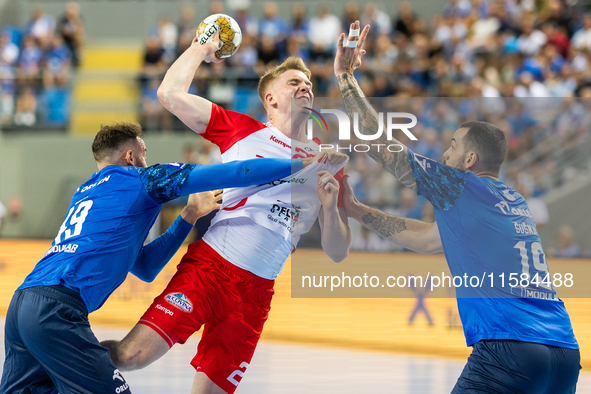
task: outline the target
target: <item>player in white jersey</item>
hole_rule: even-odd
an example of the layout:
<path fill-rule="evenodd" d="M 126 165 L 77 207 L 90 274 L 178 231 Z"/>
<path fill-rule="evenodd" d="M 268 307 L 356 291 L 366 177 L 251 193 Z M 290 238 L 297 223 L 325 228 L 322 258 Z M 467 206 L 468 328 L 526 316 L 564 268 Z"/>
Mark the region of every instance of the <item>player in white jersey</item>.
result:
<path fill-rule="evenodd" d="M 191 363 L 197 370 L 191 393 L 233 393 L 250 363 L 270 307 L 274 280 L 293 251 L 301 234 L 308 231 L 318 216 L 321 231 L 322 247 L 329 257 L 337 262 L 346 259 L 351 241 L 351 234 L 345 210 L 338 203 L 339 183 L 334 175 L 345 166 L 346 155 L 331 153 L 289 179 L 247 188 L 225 190 L 222 208 L 202 240 L 191 245 L 165 291 L 159 296 L 130 333 L 121 341 L 106 341 L 102 344 L 110 349 L 113 361 L 122 371 L 142 368 L 162 356 L 177 342 L 184 343 L 189 336 L 205 325 L 197 354 Z M 303 110 L 292 117 L 292 99 L 300 107 L 311 107 L 313 100 L 311 73 L 300 58 L 290 58 L 264 75 L 259 82 L 259 95 L 267 111 L 270 121 L 264 124 L 242 114 L 225 110 L 205 99 L 188 93 L 194 74 L 201 63 L 218 61 L 213 54 L 218 49 L 216 37 L 213 43 L 201 45 L 196 40 L 169 69 L 158 91 L 161 103 L 194 131 L 220 147 L 223 162 L 259 157 L 282 158 L 315 156 L 319 150 L 320 140 L 308 141 L 304 128 L 310 113 Z"/>

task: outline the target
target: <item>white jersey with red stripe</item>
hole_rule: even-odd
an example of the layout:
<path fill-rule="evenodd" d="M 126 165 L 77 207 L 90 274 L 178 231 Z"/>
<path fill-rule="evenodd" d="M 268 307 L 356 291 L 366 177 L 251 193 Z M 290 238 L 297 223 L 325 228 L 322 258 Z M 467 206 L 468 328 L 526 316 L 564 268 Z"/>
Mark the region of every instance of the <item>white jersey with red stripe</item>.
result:
<path fill-rule="evenodd" d="M 290 177 L 261 185 L 244 188 L 225 188 L 222 207 L 213 220 L 210 228 L 204 236 L 204 240 L 225 259 L 234 264 L 267 279 L 274 279 L 280 272 L 290 253 L 294 251 L 301 235 L 309 230 L 317 218 L 321 205 L 317 195 L 318 171 L 326 170 L 335 176 L 346 164 L 333 165 L 324 158 L 318 162 L 308 166 Z M 258 157 L 281 158 L 298 158 L 314 156 L 319 152 L 320 143 L 318 139 L 306 142 L 301 142 L 290 139 L 270 123 L 263 124 L 246 115 L 226 110 L 214 104 L 208 126 L 202 136 L 220 147 L 223 162 L 251 159 Z M 342 170 L 337 178 L 342 177 Z"/>

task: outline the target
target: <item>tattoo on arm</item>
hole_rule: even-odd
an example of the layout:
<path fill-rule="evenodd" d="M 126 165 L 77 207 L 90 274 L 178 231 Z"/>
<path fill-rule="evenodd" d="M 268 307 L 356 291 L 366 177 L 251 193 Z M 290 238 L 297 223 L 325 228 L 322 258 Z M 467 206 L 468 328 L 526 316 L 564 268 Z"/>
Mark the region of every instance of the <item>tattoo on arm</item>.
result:
<path fill-rule="evenodd" d="M 342 74 L 337 77 L 337 82 L 343 98 L 348 115 L 353 121 L 354 113 L 357 113 L 360 121 L 359 130 L 363 135 L 374 135 L 379 128 L 377 113 L 368 102 L 353 75 L 349 74 Z M 377 149 L 370 149 L 368 154 L 385 169 L 394 175 L 405 185 L 413 189 L 417 186 L 408 159 L 408 150 L 403 144 L 396 140 L 387 141 L 387 136 L 383 134 L 373 145 L 377 145 Z M 391 144 L 398 144 L 405 148 L 400 152 L 390 152 L 386 147 Z"/>
<path fill-rule="evenodd" d="M 382 236 L 382 237 L 387 238 L 406 230 L 406 223 L 405 219 L 397 216 L 384 214 L 384 213 L 374 210 L 375 217 L 371 212 L 362 217 L 363 223 L 370 226 Z"/>

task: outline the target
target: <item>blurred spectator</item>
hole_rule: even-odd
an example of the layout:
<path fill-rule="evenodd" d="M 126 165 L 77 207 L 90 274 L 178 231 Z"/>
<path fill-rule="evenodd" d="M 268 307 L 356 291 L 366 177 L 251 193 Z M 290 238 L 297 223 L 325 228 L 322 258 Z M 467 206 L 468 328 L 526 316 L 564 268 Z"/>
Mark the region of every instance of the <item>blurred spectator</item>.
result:
<path fill-rule="evenodd" d="M 414 29 L 417 18 L 413 11 L 411 2 L 405 1 L 400 4 L 398 17 L 394 24 L 395 33 L 403 34 L 409 37 L 414 34 Z"/>
<path fill-rule="evenodd" d="M 172 114 L 161 105 L 157 96 L 157 90 L 162 80 L 153 77 L 142 90 L 142 108 L 140 124 L 145 131 L 172 131 Z"/>
<path fill-rule="evenodd" d="M 224 13 L 224 2 L 222 1 L 217 0 L 215 1 L 211 1 L 209 4 L 209 15 L 213 14 Z"/>
<path fill-rule="evenodd" d="M 62 36 L 55 35 L 49 50 L 46 55 L 45 64 L 43 71 L 43 79 L 45 88 L 49 88 L 55 86 L 61 87 L 65 86 L 68 81 L 72 55 L 70 51 L 64 42 Z"/>
<path fill-rule="evenodd" d="M 286 23 L 278 14 L 278 5 L 273 1 L 269 1 L 265 3 L 263 16 L 259 22 L 258 35 L 261 40 L 266 39 L 272 41 L 276 46 L 284 40 L 288 32 Z"/>
<path fill-rule="evenodd" d="M 568 52 L 570 41 L 569 37 L 564 29 L 558 27 L 552 23 L 548 22 L 542 26 L 542 32 L 546 35 L 548 39 L 548 43 L 554 45 L 557 49 L 562 57 L 565 58 L 568 56 Z"/>
<path fill-rule="evenodd" d="M 318 12 L 318 16 L 312 18 L 310 22 L 309 37 L 312 47 L 310 55 L 312 60 L 315 61 L 327 60 L 333 57 L 336 50 L 336 43 L 341 32 L 341 24 L 339 18 L 335 15 L 330 13 L 328 6 L 321 6 Z"/>
<path fill-rule="evenodd" d="M 545 34 L 541 31 L 535 28 L 535 17 L 530 15 L 523 21 L 522 33 L 519 37 L 517 41 L 517 45 L 521 53 L 530 56 L 537 54 L 548 40 Z"/>
<path fill-rule="evenodd" d="M 549 215 L 547 206 L 543 199 L 533 196 L 534 188 L 533 182 L 534 182 L 532 177 L 523 173 L 518 176 L 517 184 L 515 188 L 517 192 L 521 194 L 525 199 L 536 225 L 538 232 L 542 231 L 549 219 Z"/>
<path fill-rule="evenodd" d="M 400 192 L 400 202 L 398 210 L 400 216 L 420 220 L 423 212 L 423 207 L 414 191 L 408 188 L 402 188 Z"/>
<path fill-rule="evenodd" d="M 348 1 L 345 6 L 345 10 L 341 24 L 342 32 L 348 33 L 350 25 L 353 21 L 360 20 L 361 16 L 359 5 L 359 3 L 355 1 Z"/>
<path fill-rule="evenodd" d="M 244 72 L 248 74 L 251 74 L 254 79 L 257 75 L 252 74 L 254 68 L 258 61 L 258 52 L 256 48 L 255 37 L 248 35 L 243 36 L 242 43 L 239 50 L 228 60 L 232 65 L 239 69 L 245 69 Z"/>
<path fill-rule="evenodd" d="M 448 0 L 446 5 L 444 9 L 444 16 L 451 16 L 466 17 L 472 12 L 472 8 L 471 4 L 469 0 Z"/>
<path fill-rule="evenodd" d="M 377 36 L 384 34 L 389 35 L 392 27 L 390 17 L 383 11 L 378 9 L 377 4 L 370 2 L 365 5 L 364 13 L 361 16 L 360 22 L 363 27 L 367 24 L 371 25 L 370 33 L 370 37 L 374 38 Z"/>
<path fill-rule="evenodd" d="M 310 32 L 310 21 L 306 14 L 306 9 L 304 4 L 300 2 L 294 4 L 290 23 L 290 38 L 296 41 L 300 45 L 304 45 L 307 43 Z"/>
<path fill-rule="evenodd" d="M 197 26 L 194 20 L 194 5 L 186 3 L 183 6 L 179 22 L 177 26 L 178 36 L 176 47 L 176 52 L 175 57 L 177 57 L 185 51 L 191 44 L 196 35 Z"/>
<path fill-rule="evenodd" d="M 554 257 L 572 258 L 581 257 L 582 255 L 581 247 L 575 242 L 574 237 L 574 230 L 569 226 L 564 225 L 560 227 L 556 238 L 554 247 L 551 250 L 551 255 Z"/>
<path fill-rule="evenodd" d="M 247 7 L 248 2 L 236 10 L 235 19 L 240 27 L 243 34 L 243 36 L 249 36 L 256 37 L 258 33 L 258 22 L 256 18 L 252 15 L 248 6 Z"/>
<path fill-rule="evenodd" d="M 163 57 L 166 63 L 172 63 L 175 57 L 176 53 L 176 48 L 178 37 L 178 33 L 177 26 L 171 22 L 168 16 L 161 16 L 158 25 L 158 34 L 163 51 Z"/>
<path fill-rule="evenodd" d="M 12 123 L 12 118 L 14 110 L 15 76 L 16 76 L 14 66 L 19 54 L 19 48 L 10 41 L 10 37 L 7 33 L 3 33 L 0 36 L 0 125 L 4 125 Z"/>
<path fill-rule="evenodd" d="M 572 35 L 573 31 L 572 27 L 573 21 L 568 8 L 566 6 L 566 2 L 559 0 L 548 0 L 546 9 L 540 10 L 540 15 L 545 22 L 551 23 L 564 30 L 568 36 Z"/>
<path fill-rule="evenodd" d="M 70 2 L 66 4 L 66 10 L 59 23 L 58 29 L 66 45 L 72 54 L 72 66 L 76 69 L 79 65 L 85 38 L 84 24 L 80 15 L 80 5 L 75 2 Z"/>
<path fill-rule="evenodd" d="M 15 65 L 19 55 L 19 47 L 11 41 L 11 37 L 9 33 L 3 32 L 0 36 L 0 65 L 6 65 L 12 67 Z"/>
<path fill-rule="evenodd" d="M 20 82 L 26 84 L 37 84 L 39 80 L 41 68 L 41 62 L 43 57 L 43 53 L 36 43 L 34 38 L 31 36 L 25 36 L 23 47 L 19 58 L 17 70 L 17 76 Z"/>
<path fill-rule="evenodd" d="M 30 20 L 27 27 L 27 34 L 34 38 L 39 46 L 44 49 L 48 46 L 53 36 L 56 25 L 54 18 L 44 13 L 42 9 L 37 8 L 32 11 Z"/>
<path fill-rule="evenodd" d="M 164 51 L 161 45 L 159 37 L 151 37 L 147 38 L 144 55 L 144 60 L 141 73 L 141 83 L 142 89 L 152 78 L 161 76 L 165 73 L 168 66 L 163 57 Z"/>
<path fill-rule="evenodd" d="M 258 36 L 259 41 L 258 46 L 258 59 L 265 65 L 269 66 L 280 60 L 281 45 L 283 44 L 287 34 L 287 26 L 284 20 L 278 16 L 278 10 L 276 2 L 266 2 L 264 6 L 264 13 L 263 18 L 259 21 Z"/>
<path fill-rule="evenodd" d="M 14 108 L 15 81 L 14 78 L 15 76 L 13 68 L 7 65 L 0 64 L 0 125 L 7 125 L 12 123 Z"/>
<path fill-rule="evenodd" d="M 580 30 L 576 31 L 572 37 L 571 41 L 573 46 L 576 48 L 591 50 L 591 13 L 586 13 L 583 18 L 583 24 Z"/>
<path fill-rule="evenodd" d="M 16 106 L 14 118 L 14 122 L 16 125 L 29 127 L 34 125 L 36 121 L 37 100 L 30 85 L 25 85 L 19 95 L 16 102 Z"/>

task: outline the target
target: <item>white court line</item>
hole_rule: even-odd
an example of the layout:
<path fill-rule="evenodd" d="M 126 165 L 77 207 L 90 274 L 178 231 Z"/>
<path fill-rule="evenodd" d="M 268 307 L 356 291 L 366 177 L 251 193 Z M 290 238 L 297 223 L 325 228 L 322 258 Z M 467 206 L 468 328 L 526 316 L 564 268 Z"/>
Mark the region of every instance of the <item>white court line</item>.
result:
<path fill-rule="evenodd" d="M 386 353 L 284 343 L 262 340 L 236 394 L 356 394 L 360 393 L 435 394 L 445 394 L 450 392 L 465 363 L 463 360 L 434 357 Z M 195 371 L 189 363 L 193 357 L 199 338 L 195 335 L 184 345 L 175 345 L 171 351 L 159 360 L 143 370 L 123 373 L 134 394 L 189 393 Z M 97 326 L 92 328 L 99 339 L 120 339 L 126 334 L 127 330 Z M 577 392 L 591 394 L 591 373 L 582 373 Z M 0 328 L 3 337 L 4 319 L 0 319 Z M 1 355 L 4 355 L 4 341 L 1 341 Z"/>

